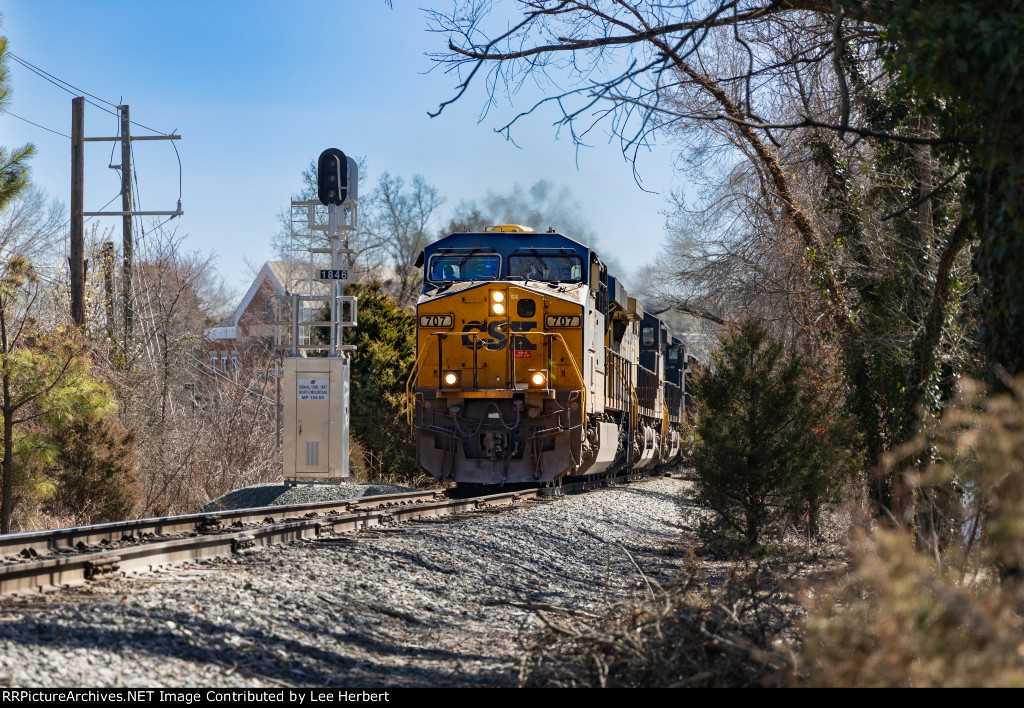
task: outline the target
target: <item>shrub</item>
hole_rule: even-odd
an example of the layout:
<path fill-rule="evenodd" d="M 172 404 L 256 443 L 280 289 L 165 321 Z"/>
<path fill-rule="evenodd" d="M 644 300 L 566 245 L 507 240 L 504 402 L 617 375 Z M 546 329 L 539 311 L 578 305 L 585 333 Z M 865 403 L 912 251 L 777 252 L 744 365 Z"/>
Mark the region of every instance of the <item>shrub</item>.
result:
<path fill-rule="evenodd" d="M 831 478 L 850 458 L 837 441 L 837 409 L 830 397 L 808 375 L 801 356 L 787 351 L 757 320 L 747 319 L 728 329 L 712 359 L 713 365 L 696 376 L 694 388 L 699 411 L 693 456 L 698 501 L 718 513 L 715 522 L 701 528 L 704 541 L 720 544 L 722 535 L 745 553 L 756 549 L 766 528 L 807 514 L 814 517 L 827 492 Z"/>
<path fill-rule="evenodd" d="M 1024 658 L 1021 654 L 1022 602 L 1005 588 L 990 587 L 916 550 L 913 537 L 907 532 L 881 531 L 854 544 L 851 569 L 824 591 L 816 592 L 810 599 L 800 663 L 804 682 L 811 685 L 861 687 L 1024 686 Z"/>
<path fill-rule="evenodd" d="M 47 512 L 71 518 L 79 525 L 130 519 L 139 494 L 138 490 L 134 433 L 127 428 L 113 415 L 92 420 L 80 419 L 73 421 L 61 431 L 62 441 L 56 462 L 59 469 L 52 475 L 57 490 L 46 504 Z"/>

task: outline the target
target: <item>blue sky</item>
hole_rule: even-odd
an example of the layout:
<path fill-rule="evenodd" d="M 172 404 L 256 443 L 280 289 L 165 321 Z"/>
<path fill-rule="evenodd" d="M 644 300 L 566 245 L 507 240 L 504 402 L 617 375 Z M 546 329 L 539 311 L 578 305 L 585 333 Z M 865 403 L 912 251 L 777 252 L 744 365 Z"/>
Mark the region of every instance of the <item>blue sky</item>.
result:
<path fill-rule="evenodd" d="M 278 227 L 277 214 L 299 188 L 299 173 L 327 146 L 367 158 L 371 181 L 383 170 L 409 178 L 419 172 L 445 197 L 436 226 L 460 203 L 544 179 L 570 188 L 606 253 L 630 270 L 651 260 L 662 244 L 664 196 L 672 186 L 671 151 L 666 146 L 641 156 L 638 169 L 650 194 L 639 189 L 615 142 L 600 134 L 589 136 L 596 146 L 578 151 L 568 138 L 556 139 L 552 113 L 529 118 L 516 133 L 517 148 L 493 130 L 531 102 L 528 88 L 512 108 L 501 104 L 478 123 L 486 97 L 481 83 L 436 119 L 426 115 L 454 93 L 455 79 L 431 68 L 427 53 L 445 47 L 445 37 L 430 33 L 420 4 L 395 0 L 391 10 L 383 0 L 309 0 L 302 2 L 180 0 L 173 3 L 63 0 L 4 0 L 1 10 L 10 52 L 81 89 L 110 102 L 129 104 L 132 120 L 163 132 L 178 131 L 184 216 L 174 221 L 188 248 L 216 255 L 216 266 L 230 287 L 243 292 L 250 279 L 245 259 L 258 264 L 273 257 L 269 240 Z M 69 203 L 70 140 L 0 113 L 0 145 L 36 144 L 32 178 L 53 196 Z M 12 90 L 9 112 L 69 135 L 72 96 L 11 61 Z M 135 161 L 143 210 L 173 210 L 178 198 L 178 162 L 168 141 L 135 142 Z M 112 143 L 87 143 L 85 211 L 97 210 L 119 193 L 118 175 L 107 167 Z M 116 117 L 88 105 L 86 112 L 86 136 L 115 135 Z M 120 238 L 120 219 L 106 218 L 102 223 L 116 228 Z"/>

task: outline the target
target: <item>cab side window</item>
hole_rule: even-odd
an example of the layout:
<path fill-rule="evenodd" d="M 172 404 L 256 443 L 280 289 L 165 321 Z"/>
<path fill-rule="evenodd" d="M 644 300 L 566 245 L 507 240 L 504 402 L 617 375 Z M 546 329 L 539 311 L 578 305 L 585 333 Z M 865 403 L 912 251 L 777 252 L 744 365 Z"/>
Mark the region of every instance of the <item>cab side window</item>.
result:
<path fill-rule="evenodd" d="M 651 326 L 644 326 L 641 331 L 641 339 L 643 347 L 652 347 L 655 343 L 655 329 Z"/>

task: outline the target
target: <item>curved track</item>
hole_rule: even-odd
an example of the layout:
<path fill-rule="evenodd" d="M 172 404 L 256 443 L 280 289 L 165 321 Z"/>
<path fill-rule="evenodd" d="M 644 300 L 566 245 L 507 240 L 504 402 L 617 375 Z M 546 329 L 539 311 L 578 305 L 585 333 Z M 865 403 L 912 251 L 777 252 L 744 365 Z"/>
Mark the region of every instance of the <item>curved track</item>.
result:
<path fill-rule="evenodd" d="M 444 499 L 444 490 L 436 489 L 397 494 L 381 495 L 313 503 L 262 507 L 133 520 L 48 531 L 40 531 L 0 536 L 0 557 L 8 561 L 12 558 L 32 559 L 50 555 L 100 550 L 102 546 L 125 545 L 198 533 L 209 533 L 215 531 L 326 514 L 333 514 L 378 506 L 416 504 Z"/>
<path fill-rule="evenodd" d="M 43 591 L 63 586 L 72 586 L 118 573 L 144 572 L 161 565 L 226 555 L 249 548 L 379 526 L 415 519 L 506 506 L 540 496 L 540 490 L 530 489 L 463 499 L 447 499 L 441 489 L 300 505 L 267 507 L 123 522 L 43 532 L 34 532 L 0 537 L 0 552 L 8 558 L 0 567 L 0 596 Z"/>
<path fill-rule="evenodd" d="M 653 474 L 645 471 L 578 479 L 556 487 L 516 489 L 493 494 L 493 488 L 482 490 L 482 495 L 449 497 L 445 490 L 435 489 L 331 501 L 222 511 L 119 522 L 55 530 L 0 536 L 0 596 L 40 592 L 119 574 L 142 572 L 164 565 L 227 555 L 249 548 L 376 527 L 411 520 L 466 512 L 514 507 L 519 502 L 639 479 Z"/>

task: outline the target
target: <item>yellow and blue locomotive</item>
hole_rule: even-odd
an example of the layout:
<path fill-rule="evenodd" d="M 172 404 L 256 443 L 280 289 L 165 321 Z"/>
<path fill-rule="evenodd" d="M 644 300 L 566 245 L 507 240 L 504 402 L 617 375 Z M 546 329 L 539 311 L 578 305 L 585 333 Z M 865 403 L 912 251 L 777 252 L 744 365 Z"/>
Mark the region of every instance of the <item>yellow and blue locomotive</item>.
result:
<path fill-rule="evenodd" d="M 667 326 L 629 295 L 590 248 L 556 232 L 538 233 L 519 225 L 490 226 L 482 233 L 454 233 L 426 247 L 418 264 L 424 268 L 424 284 L 417 306 L 418 347 L 416 364 L 409 381 L 410 410 L 419 464 L 436 479 L 468 484 L 553 483 L 567 475 L 585 476 L 648 468 L 677 459 L 686 399 L 684 385 L 686 355 L 682 340 L 672 336 Z"/>

